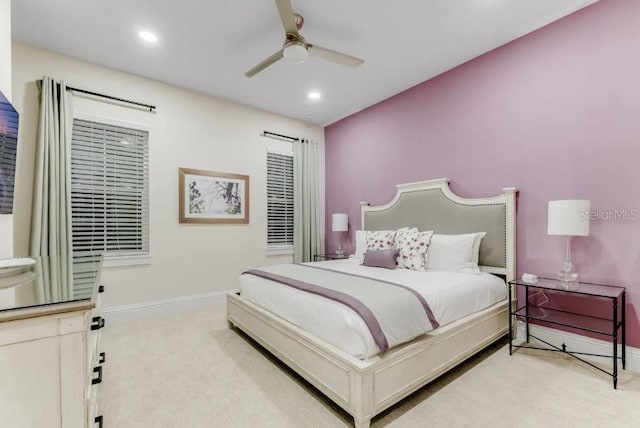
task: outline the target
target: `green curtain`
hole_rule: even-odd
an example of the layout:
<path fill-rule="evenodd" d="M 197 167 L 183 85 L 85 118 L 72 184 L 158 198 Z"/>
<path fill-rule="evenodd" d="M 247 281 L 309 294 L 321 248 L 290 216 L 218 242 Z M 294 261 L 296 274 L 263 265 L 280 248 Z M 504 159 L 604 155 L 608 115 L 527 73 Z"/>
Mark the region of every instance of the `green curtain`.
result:
<path fill-rule="evenodd" d="M 321 236 L 320 221 L 320 215 L 318 157 L 318 143 L 308 140 L 302 140 L 294 143 L 293 149 L 294 157 L 294 263 L 313 261 L 314 255 L 321 252 L 320 243 Z"/>
<path fill-rule="evenodd" d="M 44 303 L 73 299 L 73 290 L 70 179 L 70 153 L 73 112 L 71 96 L 67 94 L 66 87 L 62 81 L 57 82 L 51 78 L 44 76 L 40 85 L 40 109 L 36 149 L 30 243 L 30 256 L 41 258 L 39 277 L 37 281 L 38 299 Z"/>

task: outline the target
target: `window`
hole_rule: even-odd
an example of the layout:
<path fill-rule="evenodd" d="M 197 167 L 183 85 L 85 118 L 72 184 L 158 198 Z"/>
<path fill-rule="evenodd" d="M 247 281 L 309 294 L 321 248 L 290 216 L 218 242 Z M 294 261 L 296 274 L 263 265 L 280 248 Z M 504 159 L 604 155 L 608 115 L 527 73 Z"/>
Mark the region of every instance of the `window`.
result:
<path fill-rule="evenodd" d="M 71 197 L 73 250 L 75 256 L 99 253 L 103 253 L 107 256 L 148 256 L 149 251 L 148 200 L 148 134 L 146 130 L 76 118 L 73 123 L 71 155 Z"/>
<path fill-rule="evenodd" d="M 268 228 L 267 245 L 269 254 L 280 254 L 292 253 L 294 240 L 294 203 L 293 186 L 294 180 L 293 175 L 293 157 L 291 153 L 281 152 L 269 149 L 267 153 L 267 195 L 268 213 L 267 218 Z"/>

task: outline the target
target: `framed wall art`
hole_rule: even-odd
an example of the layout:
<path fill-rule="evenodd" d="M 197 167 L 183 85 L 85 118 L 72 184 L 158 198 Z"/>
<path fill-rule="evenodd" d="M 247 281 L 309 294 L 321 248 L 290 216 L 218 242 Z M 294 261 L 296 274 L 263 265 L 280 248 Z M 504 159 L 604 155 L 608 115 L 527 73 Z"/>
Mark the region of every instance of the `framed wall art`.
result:
<path fill-rule="evenodd" d="M 249 176 L 229 173 L 183 168 L 179 168 L 179 223 L 232 223 L 245 224 L 249 223 Z"/>

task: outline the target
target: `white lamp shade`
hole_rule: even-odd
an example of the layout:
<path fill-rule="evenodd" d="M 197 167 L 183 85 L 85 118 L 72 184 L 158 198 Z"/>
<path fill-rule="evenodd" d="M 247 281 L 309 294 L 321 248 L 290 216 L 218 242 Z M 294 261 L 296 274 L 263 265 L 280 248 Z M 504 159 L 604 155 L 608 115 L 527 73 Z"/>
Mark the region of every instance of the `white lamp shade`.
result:
<path fill-rule="evenodd" d="M 547 233 L 550 235 L 585 236 L 589 236 L 589 220 L 590 200 L 559 200 L 557 201 L 549 201 L 548 208 L 548 229 Z"/>
<path fill-rule="evenodd" d="M 348 231 L 348 214 L 341 213 L 337 213 L 332 215 L 332 231 L 337 232 L 341 232 Z"/>

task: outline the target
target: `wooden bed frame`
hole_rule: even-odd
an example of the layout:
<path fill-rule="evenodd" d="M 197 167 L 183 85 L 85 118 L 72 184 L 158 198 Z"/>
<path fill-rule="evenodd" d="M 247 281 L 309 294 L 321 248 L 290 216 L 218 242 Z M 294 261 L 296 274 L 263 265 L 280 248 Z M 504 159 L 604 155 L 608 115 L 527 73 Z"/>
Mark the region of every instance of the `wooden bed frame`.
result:
<path fill-rule="evenodd" d="M 250 336 L 355 418 L 355 428 L 368 428 L 373 417 L 508 333 L 508 304 L 506 300 L 452 323 L 439 328 L 410 342 L 391 349 L 383 354 L 362 360 L 350 355 L 246 300 L 236 293 L 229 293 L 227 297 L 227 317 L 230 327 L 235 326 Z M 504 188 L 502 194 L 493 198 L 475 199 L 461 198 L 450 191 L 447 178 L 422 182 L 398 185 L 396 196 L 386 205 L 374 207 L 362 202 L 362 230 L 394 229 L 404 226 L 415 226 L 422 230 L 434 230 L 438 233 L 464 233 L 488 231 L 481 244 L 479 264 L 482 270 L 504 276 L 506 280 L 515 279 L 515 202 L 516 188 Z"/>

